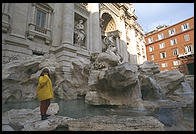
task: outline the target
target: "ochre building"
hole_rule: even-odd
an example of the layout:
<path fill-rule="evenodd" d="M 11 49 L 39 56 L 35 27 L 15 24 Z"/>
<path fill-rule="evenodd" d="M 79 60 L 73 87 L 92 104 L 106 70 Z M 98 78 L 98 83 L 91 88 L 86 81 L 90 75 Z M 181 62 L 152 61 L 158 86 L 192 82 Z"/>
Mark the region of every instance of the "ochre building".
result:
<path fill-rule="evenodd" d="M 146 48 L 147 60 L 149 60 L 159 64 L 160 68 L 161 71 L 168 70 L 176 69 L 180 71 L 185 74 L 194 74 L 194 17 L 192 17 L 171 26 L 167 26 L 165 25 L 157 27 L 157 29 L 151 32 L 145 34 Z"/>

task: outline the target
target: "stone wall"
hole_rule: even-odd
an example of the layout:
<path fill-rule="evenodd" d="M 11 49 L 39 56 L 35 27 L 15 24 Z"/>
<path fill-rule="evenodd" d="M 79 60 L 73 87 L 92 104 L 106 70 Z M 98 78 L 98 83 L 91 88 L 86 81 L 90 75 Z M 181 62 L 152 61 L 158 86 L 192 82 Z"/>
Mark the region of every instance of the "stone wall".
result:
<path fill-rule="evenodd" d="M 137 58 L 136 54 L 130 53 L 134 56 L 130 56 L 126 43 L 127 42 L 126 37 L 125 27 L 124 27 L 126 19 L 122 17 L 128 10 L 132 11 L 122 6 L 123 4 L 107 3 L 102 4 L 108 8 L 101 8 L 100 3 L 87 3 L 85 7 L 79 3 L 24 3 L 20 4 L 16 3 L 3 3 L 2 8 L 2 49 L 2 53 L 3 65 L 8 63 L 14 60 L 21 60 L 25 59 L 34 55 L 43 55 L 47 53 L 53 53 L 62 67 L 64 72 L 68 75 L 70 75 L 70 65 L 71 61 L 78 57 L 84 57 L 89 59 L 92 52 L 102 52 L 101 34 L 100 19 L 99 13 L 100 14 L 107 12 L 113 17 L 116 24 L 116 30 L 119 30 L 120 35 L 118 41 L 119 48 L 118 50 L 124 58 L 124 62 L 132 62 L 136 63 Z M 82 18 L 85 20 L 85 48 L 78 46 L 74 45 L 74 26 L 76 21 Z M 41 31 L 37 31 L 36 20 L 36 14 L 37 10 L 43 10 L 46 14 L 45 26 Z M 120 9 L 121 5 L 123 8 L 125 9 Z M 133 44 L 137 43 L 134 40 Z M 116 13 L 118 14 L 114 14 L 113 11 Z M 76 14 L 78 17 L 75 18 Z"/>

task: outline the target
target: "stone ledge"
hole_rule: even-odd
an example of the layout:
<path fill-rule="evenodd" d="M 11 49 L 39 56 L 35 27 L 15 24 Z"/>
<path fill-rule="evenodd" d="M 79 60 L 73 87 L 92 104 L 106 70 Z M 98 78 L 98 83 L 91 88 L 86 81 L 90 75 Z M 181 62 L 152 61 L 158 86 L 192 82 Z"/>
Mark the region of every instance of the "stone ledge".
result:
<path fill-rule="evenodd" d="M 69 131 L 164 131 L 164 125 L 157 119 L 151 116 L 130 117 L 128 117 L 113 115 L 115 116 L 99 116 L 83 118 L 75 120 L 71 120 L 67 121 Z"/>
<path fill-rule="evenodd" d="M 22 39 L 18 37 L 13 36 L 9 36 L 5 39 L 5 43 L 12 44 L 10 45 L 20 46 L 28 48 L 29 46 L 26 40 L 24 39 Z"/>
<path fill-rule="evenodd" d="M 78 51 L 77 50 L 77 48 L 71 44 L 65 43 L 67 44 L 63 44 L 55 49 L 56 53 L 63 50 L 68 50 L 74 52 Z"/>

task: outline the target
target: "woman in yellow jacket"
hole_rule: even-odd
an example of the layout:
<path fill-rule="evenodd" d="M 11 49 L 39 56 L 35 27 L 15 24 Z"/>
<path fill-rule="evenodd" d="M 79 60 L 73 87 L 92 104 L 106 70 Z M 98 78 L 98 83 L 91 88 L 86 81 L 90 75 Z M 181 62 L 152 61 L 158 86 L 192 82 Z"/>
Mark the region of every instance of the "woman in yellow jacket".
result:
<path fill-rule="evenodd" d="M 52 83 L 50 77 L 49 71 L 46 67 L 45 70 L 44 68 L 41 74 L 40 73 L 39 82 L 37 88 L 37 95 L 39 102 L 40 100 L 40 105 L 41 119 L 43 120 L 47 119 L 48 116 L 51 116 L 46 114 L 48 108 L 50 104 L 50 99 L 54 98 L 52 87 Z"/>

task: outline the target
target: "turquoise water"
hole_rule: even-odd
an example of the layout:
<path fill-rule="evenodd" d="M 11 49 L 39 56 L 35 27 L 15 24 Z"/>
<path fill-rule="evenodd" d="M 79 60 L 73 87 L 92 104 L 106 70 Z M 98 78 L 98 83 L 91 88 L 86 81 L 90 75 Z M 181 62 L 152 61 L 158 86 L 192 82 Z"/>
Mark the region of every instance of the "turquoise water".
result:
<path fill-rule="evenodd" d="M 89 105 L 85 103 L 84 99 L 76 100 L 61 100 L 57 99 L 50 102 L 53 103 L 58 103 L 59 107 L 59 111 L 57 115 L 64 116 L 66 116 L 74 118 L 78 118 L 90 116 L 103 115 L 107 116 L 110 115 L 114 115 L 131 116 L 135 116 L 146 115 L 148 114 L 144 111 L 140 111 L 134 110 L 130 108 L 119 108 L 116 106 L 95 106 Z M 2 112 L 8 111 L 12 109 L 34 109 L 37 107 L 39 107 L 40 103 L 38 100 L 32 100 L 34 101 L 23 102 L 19 102 L 3 104 L 2 107 Z"/>
<path fill-rule="evenodd" d="M 58 103 L 59 107 L 59 111 L 57 115 L 70 117 L 75 119 L 90 116 L 104 115 L 102 116 L 115 115 L 131 117 L 136 117 L 145 115 L 149 115 L 153 116 L 161 121 L 164 125 L 169 126 L 176 125 L 178 121 L 179 122 L 178 118 L 179 112 L 178 114 L 178 110 L 171 108 L 164 108 L 156 109 L 158 110 L 154 113 L 150 113 L 149 111 L 142 111 L 127 107 L 128 108 L 120 108 L 116 106 L 92 106 L 85 103 L 84 99 L 76 100 L 62 100 L 56 99 L 50 102 L 53 103 Z M 2 107 L 2 112 L 8 111 L 12 109 L 34 109 L 37 107 L 39 107 L 40 103 L 37 99 L 32 101 L 24 102 L 19 102 L 3 104 Z M 183 115 L 194 120 L 194 110 L 190 110 Z M 64 128 L 58 128 L 54 131 L 67 130 Z"/>
<path fill-rule="evenodd" d="M 32 100 L 34 101 L 20 102 L 9 102 L 5 104 L 2 104 L 2 112 L 4 112 L 8 111 L 12 109 L 34 109 L 40 105 L 40 102 L 36 100 Z"/>

